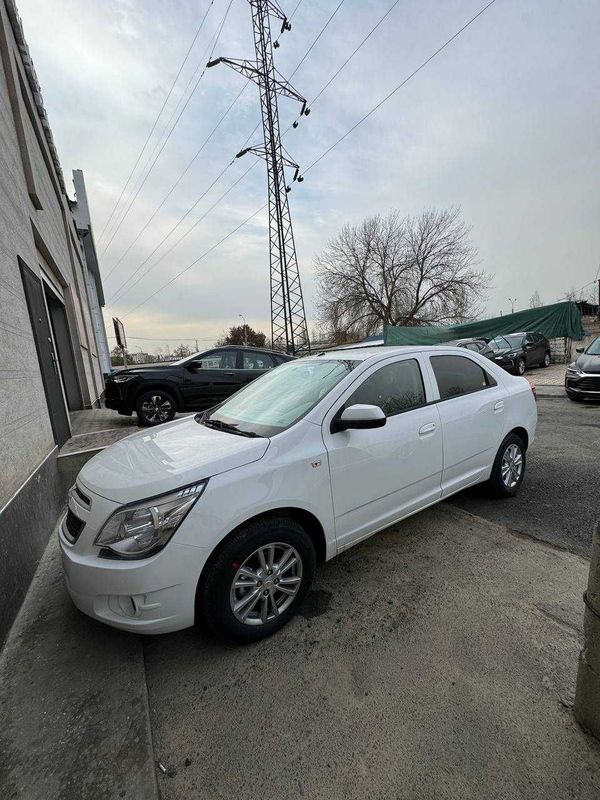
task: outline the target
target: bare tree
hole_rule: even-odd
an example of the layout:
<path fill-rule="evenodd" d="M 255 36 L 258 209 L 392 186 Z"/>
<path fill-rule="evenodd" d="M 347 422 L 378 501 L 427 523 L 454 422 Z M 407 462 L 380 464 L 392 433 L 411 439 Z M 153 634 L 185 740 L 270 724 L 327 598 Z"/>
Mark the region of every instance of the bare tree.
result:
<path fill-rule="evenodd" d="M 489 277 L 477 267 L 477 252 L 469 238 L 470 231 L 461 219 L 459 209 L 424 211 L 418 218 L 402 217 L 395 211 L 366 219 L 357 226 L 346 226 L 328 244 L 325 250 L 315 261 L 318 284 L 317 306 L 322 322 L 331 333 L 333 340 L 354 339 L 378 332 L 384 323 L 397 325 L 449 324 L 473 319 L 480 313 L 482 300 L 489 285 Z"/>
<path fill-rule="evenodd" d="M 538 290 L 536 289 L 531 296 L 529 302 L 529 306 L 533 309 L 541 307 L 543 304 L 541 297 Z"/>

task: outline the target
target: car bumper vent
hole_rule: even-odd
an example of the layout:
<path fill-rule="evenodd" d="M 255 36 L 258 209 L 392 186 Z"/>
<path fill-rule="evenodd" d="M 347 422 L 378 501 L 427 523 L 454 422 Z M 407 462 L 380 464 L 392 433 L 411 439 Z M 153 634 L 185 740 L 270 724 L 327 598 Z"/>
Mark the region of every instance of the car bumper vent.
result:
<path fill-rule="evenodd" d="M 68 537 L 71 542 L 76 542 L 80 535 L 85 523 L 81 520 L 69 509 L 68 509 L 64 525 Z"/>

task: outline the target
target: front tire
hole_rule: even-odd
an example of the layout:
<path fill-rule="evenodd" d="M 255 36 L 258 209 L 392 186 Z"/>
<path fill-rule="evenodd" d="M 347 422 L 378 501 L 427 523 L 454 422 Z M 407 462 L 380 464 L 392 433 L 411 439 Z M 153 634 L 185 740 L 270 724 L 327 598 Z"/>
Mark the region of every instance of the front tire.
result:
<path fill-rule="evenodd" d="M 496 455 L 489 480 L 487 486 L 491 495 L 498 498 L 506 498 L 515 496 L 518 492 L 525 474 L 526 458 L 525 449 L 522 439 L 516 433 L 510 433 L 503 441 Z"/>
<path fill-rule="evenodd" d="M 551 361 L 551 357 L 549 352 L 547 351 L 545 354 L 542 364 L 543 367 L 548 368 L 550 365 Z"/>
<path fill-rule="evenodd" d="M 525 359 L 521 358 L 519 358 L 516 365 L 516 371 L 519 376 L 525 375 L 524 374 L 526 370 L 526 364 Z"/>
<path fill-rule="evenodd" d="M 136 403 L 136 411 L 140 425 L 146 427 L 155 426 L 169 421 L 173 419 L 177 410 L 174 397 L 166 391 L 161 389 L 156 389 L 144 392 L 139 397 Z"/>
<path fill-rule="evenodd" d="M 284 626 L 294 615 L 311 588 L 316 566 L 316 558 L 313 543 L 304 529 L 293 520 L 285 517 L 268 517 L 249 524 L 233 535 L 208 563 L 198 588 L 197 597 L 197 618 L 202 617 L 211 630 L 223 639 L 239 643 L 249 643 L 271 635 Z"/>

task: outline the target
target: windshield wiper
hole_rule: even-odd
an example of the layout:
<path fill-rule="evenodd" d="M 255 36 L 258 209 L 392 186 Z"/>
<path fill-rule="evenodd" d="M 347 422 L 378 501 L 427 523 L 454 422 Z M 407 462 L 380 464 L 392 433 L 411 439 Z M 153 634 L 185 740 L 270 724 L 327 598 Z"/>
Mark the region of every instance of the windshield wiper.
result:
<path fill-rule="evenodd" d="M 263 438 L 257 433 L 250 431 L 239 430 L 236 425 L 209 418 L 205 418 L 200 420 L 203 425 L 219 430 L 251 438 Z"/>

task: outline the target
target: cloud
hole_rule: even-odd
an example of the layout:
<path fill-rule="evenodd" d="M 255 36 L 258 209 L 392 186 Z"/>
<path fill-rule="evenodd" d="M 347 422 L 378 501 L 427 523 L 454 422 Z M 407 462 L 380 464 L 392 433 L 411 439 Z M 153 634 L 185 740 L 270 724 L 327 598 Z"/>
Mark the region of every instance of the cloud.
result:
<path fill-rule="evenodd" d="M 599 145 L 600 7 L 596 4 L 506 0 L 497 4 L 307 174 L 289 195 L 309 319 L 315 319 L 312 259 L 342 224 L 394 207 L 413 215 L 425 207 L 460 205 L 484 265 L 495 277 L 488 305 L 490 315 L 507 309 L 509 294 L 524 306 L 536 287 L 547 303 L 594 278 L 600 253 Z M 97 235 L 101 232 L 167 92 L 209 0 L 168 3 L 153 0 L 20 0 L 19 5 L 65 174 L 73 167 L 84 169 Z M 150 225 L 112 274 L 107 276 L 245 84 L 242 77 L 222 65 L 206 73 L 115 238 L 101 260 L 107 298 L 112 296 L 232 159 L 260 119 L 256 86 L 246 89 Z M 302 167 L 309 164 L 482 7 L 474 0 L 399 2 L 384 24 L 317 101 L 310 116 L 284 135 L 285 146 Z M 240 312 L 254 325 L 269 330 L 269 273 L 266 216 L 262 214 L 125 319 L 128 331 L 139 336 L 209 336 L 236 322 Z M 248 174 L 153 270 L 106 312 L 122 316 L 201 255 L 266 201 L 266 176 L 262 163 Z M 311 100 L 393 0 L 347 0 L 291 82 Z M 275 54 L 281 74 L 290 75 L 335 7 L 333 1 L 303 2 Z M 229 0 L 215 0 L 156 133 L 184 99 L 183 88 L 194 80 Z M 253 56 L 249 5 L 234 2 L 215 55 Z M 234 162 L 147 266 L 195 222 L 246 169 L 251 155 Z M 290 125 L 298 111 L 294 101 L 280 100 L 282 131 Z M 161 141 L 158 137 L 141 163 L 150 162 Z M 261 142 L 260 128 L 252 141 Z"/>

